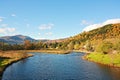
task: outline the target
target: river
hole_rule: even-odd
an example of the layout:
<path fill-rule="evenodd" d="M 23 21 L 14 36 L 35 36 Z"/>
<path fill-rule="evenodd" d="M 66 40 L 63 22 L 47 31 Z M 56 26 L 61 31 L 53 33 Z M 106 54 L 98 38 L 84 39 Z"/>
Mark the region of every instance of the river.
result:
<path fill-rule="evenodd" d="M 120 80 L 120 68 L 113 68 L 103 65 L 102 65 L 95 63 L 84 60 L 81 57 L 85 54 L 81 53 L 72 52 L 71 54 L 54 54 L 36 53 L 32 53 L 36 56 L 30 57 L 28 58 L 20 61 L 11 65 L 7 68 L 6 69 L 3 74 L 2 80 Z"/>

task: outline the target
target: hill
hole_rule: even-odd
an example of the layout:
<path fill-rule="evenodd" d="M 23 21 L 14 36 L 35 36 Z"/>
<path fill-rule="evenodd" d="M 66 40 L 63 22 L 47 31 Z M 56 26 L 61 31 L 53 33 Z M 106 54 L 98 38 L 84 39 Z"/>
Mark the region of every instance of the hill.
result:
<path fill-rule="evenodd" d="M 86 42 L 84 41 L 91 40 L 101 40 L 113 38 L 120 38 L 120 24 L 110 24 L 105 26 L 104 26 L 100 28 L 96 29 L 86 32 L 81 33 L 68 39 L 69 41 L 69 39 L 73 41 Z"/>
<path fill-rule="evenodd" d="M 89 40 L 90 41 L 86 41 L 86 50 L 92 51 L 91 53 L 84 56 L 83 58 L 89 60 L 89 61 L 93 61 L 98 63 L 103 64 L 110 66 L 116 67 L 120 67 L 120 24 L 110 24 L 105 26 L 104 26 L 100 28 L 93 30 L 89 32 L 86 32 L 86 36 L 88 37 L 85 37 L 85 40 Z"/>
<path fill-rule="evenodd" d="M 97 47 L 98 43 L 105 41 L 112 42 L 113 40 L 113 43 L 120 38 L 120 24 L 109 24 L 107 25 L 106 25 L 102 27 L 86 32 L 83 32 L 79 34 L 72 37 L 66 38 L 58 42 L 53 42 L 53 45 L 51 46 L 56 45 L 52 48 L 63 49 L 71 49 L 69 50 L 78 49 L 76 50 L 85 49 L 87 47 L 93 47 L 91 48 L 95 47 L 93 48 Z M 94 48 L 93 51 L 95 50 Z"/>
<path fill-rule="evenodd" d="M 14 36 L 8 36 L 0 37 L 0 42 L 3 42 L 11 44 L 23 44 L 24 42 L 24 40 L 28 40 L 32 42 L 36 41 L 36 40 L 30 37 L 21 35 L 16 35 Z"/>

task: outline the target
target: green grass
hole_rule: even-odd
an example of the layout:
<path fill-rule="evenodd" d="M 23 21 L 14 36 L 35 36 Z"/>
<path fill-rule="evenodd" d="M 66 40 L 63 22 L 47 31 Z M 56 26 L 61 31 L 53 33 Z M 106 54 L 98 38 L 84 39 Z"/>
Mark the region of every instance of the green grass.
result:
<path fill-rule="evenodd" d="M 113 66 L 120 67 L 120 54 L 106 54 L 94 52 L 92 53 L 91 53 L 85 56 L 85 59 L 96 62 L 103 64 L 109 65 Z"/>
<path fill-rule="evenodd" d="M 8 64 L 9 63 L 9 59 L 2 59 L 4 60 L 0 60 L 0 67 L 2 67 Z"/>

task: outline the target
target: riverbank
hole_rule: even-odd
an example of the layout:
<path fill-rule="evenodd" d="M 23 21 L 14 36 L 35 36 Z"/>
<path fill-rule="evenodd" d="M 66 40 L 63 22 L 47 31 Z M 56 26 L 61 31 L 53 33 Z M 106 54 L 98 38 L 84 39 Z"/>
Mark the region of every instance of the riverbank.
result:
<path fill-rule="evenodd" d="M 73 52 L 78 52 L 87 53 L 88 54 L 92 52 L 85 50 L 73 50 Z"/>
<path fill-rule="evenodd" d="M 107 54 L 92 52 L 94 53 L 86 54 L 87 55 L 83 56 L 83 59 L 94 62 L 105 65 L 113 67 L 119 67 L 120 69 L 120 54 L 115 53 L 117 54 Z"/>
<path fill-rule="evenodd" d="M 73 51 L 67 50 L 68 51 L 64 50 L 26 50 L 26 52 L 39 52 L 46 53 L 59 54 L 68 54 Z"/>
<path fill-rule="evenodd" d="M 1 80 L 2 76 L 3 73 L 6 68 L 7 67 L 13 63 L 14 63 L 22 59 L 23 59 L 33 56 L 32 54 L 28 54 L 24 51 L 1 51 L 0 54 L 0 80 Z"/>

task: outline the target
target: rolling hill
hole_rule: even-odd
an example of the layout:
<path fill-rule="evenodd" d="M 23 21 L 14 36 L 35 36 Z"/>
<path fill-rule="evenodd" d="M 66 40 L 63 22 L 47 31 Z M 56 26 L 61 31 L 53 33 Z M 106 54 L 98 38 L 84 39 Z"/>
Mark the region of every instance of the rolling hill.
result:
<path fill-rule="evenodd" d="M 108 24 L 110 25 L 106 25 L 102 27 L 86 32 L 83 32 L 70 38 L 68 38 L 68 40 L 73 41 L 78 41 L 81 42 L 79 43 L 84 42 L 88 40 L 92 41 L 93 40 L 101 40 L 115 38 L 120 38 L 120 24 Z"/>
<path fill-rule="evenodd" d="M 0 37 L 0 42 L 3 42 L 11 44 L 23 44 L 24 42 L 24 40 L 30 40 L 32 42 L 36 41 L 36 40 L 30 37 L 21 35 L 16 35 L 14 36 L 8 36 Z"/>

